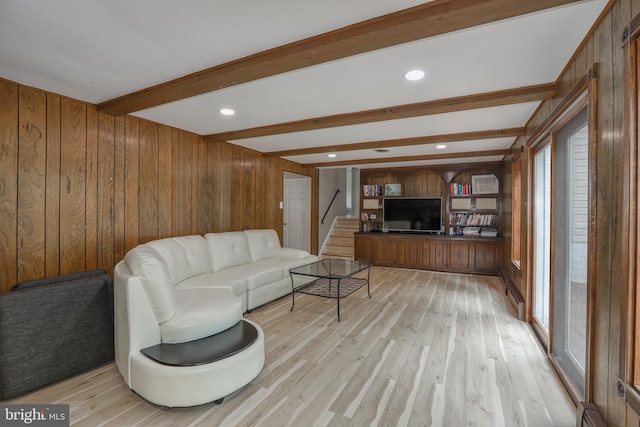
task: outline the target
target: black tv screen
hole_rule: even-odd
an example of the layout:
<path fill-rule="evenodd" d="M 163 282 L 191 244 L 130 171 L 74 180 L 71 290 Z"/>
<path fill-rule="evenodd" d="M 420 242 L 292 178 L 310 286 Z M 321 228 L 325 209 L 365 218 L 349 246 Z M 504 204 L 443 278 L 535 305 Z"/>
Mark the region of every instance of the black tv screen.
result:
<path fill-rule="evenodd" d="M 440 233 L 442 230 L 442 198 L 435 197 L 417 198 L 404 198 L 394 197 L 394 198 L 383 198 L 383 231 L 436 232 Z"/>

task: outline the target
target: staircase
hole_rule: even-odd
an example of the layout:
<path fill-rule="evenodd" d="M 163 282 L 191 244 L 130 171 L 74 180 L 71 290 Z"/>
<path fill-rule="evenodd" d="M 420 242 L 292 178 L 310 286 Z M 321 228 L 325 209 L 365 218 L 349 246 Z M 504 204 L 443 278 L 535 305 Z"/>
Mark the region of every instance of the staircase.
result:
<path fill-rule="evenodd" d="M 338 218 L 330 236 L 328 242 L 322 255 L 322 259 L 333 258 L 352 260 L 354 255 L 354 232 L 359 231 L 359 219 L 346 217 L 344 218 Z"/>

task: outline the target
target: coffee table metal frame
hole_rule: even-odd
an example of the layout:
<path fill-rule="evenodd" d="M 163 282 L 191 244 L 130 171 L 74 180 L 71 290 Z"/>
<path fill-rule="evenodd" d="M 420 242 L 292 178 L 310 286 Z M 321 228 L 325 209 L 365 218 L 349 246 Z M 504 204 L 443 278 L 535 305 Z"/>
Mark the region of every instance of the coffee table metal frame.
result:
<path fill-rule="evenodd" d="M 319 261 L 294 268 L 289 271 L 291 279 L 292 289 L 292 306 L 290 310 L 292 312 L 295 304 L 295 293 L 298 292 L 328 298 L 335 298 L 337 301 L 337 313 L 338 321 L 340 321 L 340 299 L 344 298 L 367 284 L 367 294 L 371 299 L 369 280 L 370 282 L 370 271 L 371 263 L 364 261 L 358 261 L 338 259 L 324 259 Z M 295 287 L 294 275 L 301 276 L 313 277 L 316 279 Z M 367 269 L 367 278 L 352 277 Z M 332 289 L 335 282 L 336 288 Z"/>

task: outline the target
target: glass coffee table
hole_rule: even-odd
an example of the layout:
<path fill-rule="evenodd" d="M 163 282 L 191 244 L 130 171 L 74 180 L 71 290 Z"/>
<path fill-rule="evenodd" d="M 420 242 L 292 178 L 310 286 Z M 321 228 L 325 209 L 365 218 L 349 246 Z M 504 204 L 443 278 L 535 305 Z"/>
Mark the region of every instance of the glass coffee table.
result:
<path fill-rule="evenodd" d="M 325 259 L 319 261 L 295 268 L 290 270 L 292 286 L 292 303 L 291 312 L 295 304 L 295 294 L 296 292 L 328 298 L 333 298 L 337 300 L 337 311 L 338 321 L 340 321 L 340 299 L 346 297 L 362 287 L 366 284 L 369 298 L 371 298 L 369 285 L 370 269 L 370 262 L 338 259 Z M 367 278 L 353 277 L 358 273 L 364 271 L 367 270 Z M 315 278 L 310 281 L 304 280 L 305 277 Z M 298 285 L 294 277 L 298 276 Z"/>

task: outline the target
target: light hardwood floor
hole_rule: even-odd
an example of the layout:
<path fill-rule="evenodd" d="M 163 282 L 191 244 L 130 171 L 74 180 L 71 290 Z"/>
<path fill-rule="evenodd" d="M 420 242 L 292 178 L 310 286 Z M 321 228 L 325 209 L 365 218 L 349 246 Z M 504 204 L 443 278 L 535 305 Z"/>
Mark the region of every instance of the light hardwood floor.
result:
<path fill-rule="evenodd" d="M 71 425 L 78 426 L 348 426 L 354 425 L 401 426 L 575 426 L 575 416 L 573 408 L 547 363 L 527 325 L 518 320 L 505 298 L 498 278 L 373 267 L 371 271 L 371 300 L 364 287 L 341 302 L 341 322 L 337 322 L 335 301 L 297 293 L 294 311 L 290 312 L 291 298 L 287 297 L 253 311 L 245 316 L 263 326 L 266 339 L 266 364 L 260 375 L 246 387 L 225 399 L 222 405 L 211 404 L 189 408 L 163 408 L 148 403 L 127 388 L 113 363 L 6 403 L 65 403 L 70 405 Z"/>

